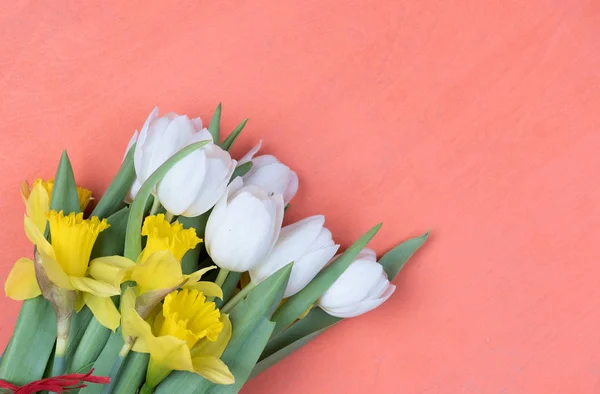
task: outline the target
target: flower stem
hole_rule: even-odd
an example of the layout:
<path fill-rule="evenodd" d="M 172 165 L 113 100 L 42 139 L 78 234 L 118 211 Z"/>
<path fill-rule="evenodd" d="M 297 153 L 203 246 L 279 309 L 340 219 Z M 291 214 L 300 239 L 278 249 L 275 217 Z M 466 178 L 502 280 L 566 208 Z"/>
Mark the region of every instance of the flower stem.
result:
<path fill-rule="evenodd" d="M 221 309 L 223 313 L 228 313 L 246 296 L 258 285 L 253 282 L 251 282 L 238 293 Z"/>
<path fill-rule="evenodd" d="M 147 383 L 144 383 L 144 384 L 141 389 L 140 388 L 139 394 L 149 394 L 153 393 L 154 388 L 149 386 Z"/>
<path fill-rule="evenodd" d="M 165 216 L 165 220 L 169 222 L 173 222 L 172 221 L 174 217 L 174 214 L 172 212 L 168 211 L 166 211 Z"/>
<path fill-rule="evenodd" d="M 152 206 L 149 214 L 150 216 L 155 215 L 160 208 L 161 205 L 159 200 L 157 196 L 154 196 L 154 198 Z"/>
<path fill-rule="evenodd" d="M 125 343 L 120 351 L 117 359 L 113 365 L 109 375 L 110 381 L 108 384 L 104 385 L 102 392 L 102 394 L 110 394 L 119 374 L 124 361 L 132 347 L 133 343 Z"/>
<path fill-rule="evenodd" d="M 230 272 L 229 270 L 221 268 L 218 273 L 215 283 L 216 284 L 220 287 L 222 287 L 227 277 Z"/>
<path fill-rule="evenodd" d="M 65 318 L 61 318 L 57 317 L 57 335 L 56 344 L 55 355 L 52 368 L 52 376 L 59 376 L 64 374 L 65 370 L 65 355 L 70 329 L 71 317 L 69 316 Z"/>

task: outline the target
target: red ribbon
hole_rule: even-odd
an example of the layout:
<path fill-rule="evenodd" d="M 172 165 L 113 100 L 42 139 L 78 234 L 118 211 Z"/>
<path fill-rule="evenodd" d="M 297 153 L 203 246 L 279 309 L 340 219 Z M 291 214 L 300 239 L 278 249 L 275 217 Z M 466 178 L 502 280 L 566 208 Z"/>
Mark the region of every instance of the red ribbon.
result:
<path fill-rule="evenodd" d="M 65 393 L 71 390 L 80 389 L 87 386 L 82 382 L 102 384 L 106 384 L 110 382 L 110 377 L 92 376 L 94 369 L 91 369 L 87 374 L 70 374 L 48 378 L 32 382 L 20 387 L 0 379 L 0 389 L 7 389 L 14 394 L 32 394 L 44 390 L 56 393 Z"/>

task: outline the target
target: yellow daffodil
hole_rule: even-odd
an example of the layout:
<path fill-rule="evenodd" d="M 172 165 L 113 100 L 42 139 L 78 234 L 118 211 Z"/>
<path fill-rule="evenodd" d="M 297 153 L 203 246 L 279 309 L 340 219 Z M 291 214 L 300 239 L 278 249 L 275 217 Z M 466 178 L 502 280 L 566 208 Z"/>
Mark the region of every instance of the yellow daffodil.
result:
<path fill-rule="evenodd" d="M 109 297 L 121 293 L 119 288 L 87 276 L 88 265 L 92 249 L 99 233 L 109 227 L 108 223 L 95 217 L 85 220 L 82 213 L 65 215 L 61 212 L 49 211 L 47 215 L 52 242 L 47 241 L 43 234 L 46 225 L 26 215 L 24 221 L 26 235 L 35 246 L 40 260 L 35 263 L 29 259 L 22 258 L 16 263 L 5 284 L 5 291 L 9 297 L 19 300 L 35 297 L 43 292 L 35 273 L 35 264 L 40 264 L 40 268 L 51 283 L 50 286 L 67 291 L 77 292 L 76 310 L 81 309 L 86 303 L 100 323 L 113 330 L 119 325 L 119 313 Z M 43 185 L 37 184 L 32 188 L 28 201 L 44 202 Z"/>
<path fill-rule="evenodd" d="M 146 218 L 142 227 L 141 235 L 147 236 L 146 246 L 138 260 L 143 261 L 155 252 L 162 250 L 169 250 L 177 260 L 181 261 L 187 251 L 192 249 L 203 240 L 196 236 L 195 228 L 184 229 L 182 224 L 178 222 L 171 223 L 165 219 L 165 214 L 151 215 Z"/>
<path fill-rule="evenodd" d="M 147 322 L 135 310 L 136 297 L 134 291 L 130 288 L 123 294 L 121 306 L 123 334 L 125 338 L 136 337 L 137 339 L 133 347 L 134 351 L 150 354 L 150 361 L 147 372 L 146 383 L 147 388 L 152 388 L 159 384 L 172 370 L 182 370 L 196 373 L 217 384 L 232 384 L 236 380 L 225 363 L 220 359 L 231 337 L 232 328 L 228 316 L 220 312 L 215 306 L 214 302 L 207 302 L 205 294 L 195 289 L 185 289 L 175 291 L 167 295 L 160 311 Z"/>
<path fill-rule="evenodd" d="M 53 179 L 46 181 L 40 179 L 36 179 L 31 186 L 25 181 L 21 182 L 21 194 L 24 201 L 27 206 L 31 195 L 33 187 L 34 189 L 37 185 L 41 185 L 44 190 L 47 197 L 47 201 L 45 210 L 48 211 L 53 189 L 54 183 Z M 78 198 L 79 198 L 80 209 L 83 213 L 91 200 L 92 200 L 92 192 L 85 188 L 81 187 L 77 187 Z"/>

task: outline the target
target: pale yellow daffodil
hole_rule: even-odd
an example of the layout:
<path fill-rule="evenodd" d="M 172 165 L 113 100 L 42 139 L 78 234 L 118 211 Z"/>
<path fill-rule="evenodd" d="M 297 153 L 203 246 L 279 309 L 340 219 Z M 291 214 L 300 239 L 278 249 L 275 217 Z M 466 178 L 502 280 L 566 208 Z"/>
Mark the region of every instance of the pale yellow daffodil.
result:
<path fill-rule="evenodd" d="M 173 370 L 189 371 L 200 375 L 216 384 L 232 384 L 236 380 L 226 364 L 220 359 L 231 337 L 232 327 L 228 316 L 217 309 L 214 302 L 207 302 L 205 295 L 197 290 L 191 289 L 176 290 L 168 295 L 158 313 L 151 317 L 147 323 L 135 310 L 136 297 L 134 290 L 130 288 L 123 294 L 121 305 L 123 334 L 125 339 L 136 336 L 137 340 L 133 346 L 134 351 L 151 354 L 147 372 L 146 383 L 147 388 L 154 388 Z"/>

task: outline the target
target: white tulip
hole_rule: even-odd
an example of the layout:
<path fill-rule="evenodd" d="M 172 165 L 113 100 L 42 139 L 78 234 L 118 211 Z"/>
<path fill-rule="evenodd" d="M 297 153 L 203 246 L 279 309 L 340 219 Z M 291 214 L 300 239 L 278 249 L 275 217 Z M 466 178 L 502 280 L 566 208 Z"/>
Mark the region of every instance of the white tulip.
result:
<path fill-rule="evenodd" d="M 134 161 L 137 178 L 130 191 L 130 198 L 134 197 L 141 186 L 157 168 L 173 155 L 186 146 L 199 141 L 211 141 L 207 145 L 191 153 L 174 165 L 157 185 L 153 193 L 169 213 L 176 215 L 197 216 L 209 210 L 223 194 L 236 165 L 228 153 L 213 143 L 211 134 L 203 127 L 200 118 L 190 119 L 186 116 L 169 113 L 161 117 L 158 116 L 158 108 L 155 108 L 146 121 L 137 139 L 134 156 Z"/>
<path fill-rule="evenodd" d="M 262 140 L 258 145 L 253 148 L 239 161 L 239 165 L 252 161 L 252 166 L 248 173 L 243 176 L 244 184 L 248 184 L 260 186 L 269 193 L 276 194 L 282 194 L 284 199 L 284 203 L 288 204 L 298 191 L 299 180 L 297 174 L 284 164 L 279 161 L 275 156 L 269 155 L 254 156 L 261 147 Z"/>
<path fill-rule="evenodd" d="M 393 293 L 396 287 L 390 283 L 381 265 L 376 260 L 375 251 L 368 249 L 363 249 L 349 267 L 318 300 L 318 304 L 324 311 L 333 316 L 344 318 L 355 317 L 376 308 L 388 299 Z"/>
<path fill-rule="evenodd" d="M 231 182 L 225 193 L 217 203 L 211 213 L 206 227 L 205 238 L 205 244 L 207 251 L 215 264 L 228 271 L 243 272 L 251 269 L 262 260 L 272 249 L 280 233 L 284 211 L 283 197 L 279 194 L 270 195 L 260 188 L 254 185 L 244 186 L 241 178 L 238 177 Z"/>
<path fill-rule="evenodd" d="M 289 297 L 299 292 L 310 282 L 337 252 L 339 245 L 334 244 L 331 233 L 327 228 L 323 227 L 325 219 L 323 215 L 316 215 L 286 226 L 282 228 L 278 239 L 272 251 L 268 257 L 250 271 L 251 280 L 256 284 L 264 280 L 290 262 L 294 262 L 284 297 Z"/>

